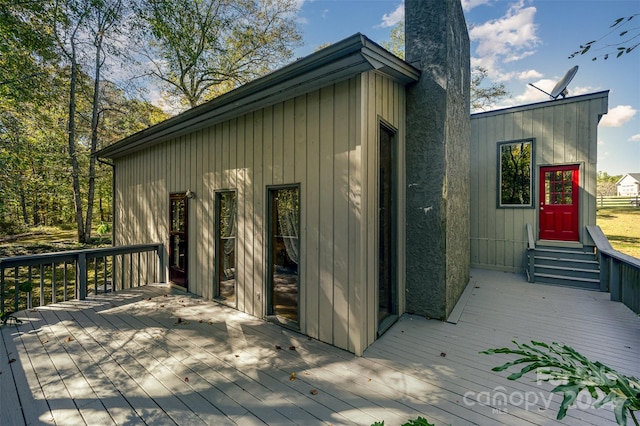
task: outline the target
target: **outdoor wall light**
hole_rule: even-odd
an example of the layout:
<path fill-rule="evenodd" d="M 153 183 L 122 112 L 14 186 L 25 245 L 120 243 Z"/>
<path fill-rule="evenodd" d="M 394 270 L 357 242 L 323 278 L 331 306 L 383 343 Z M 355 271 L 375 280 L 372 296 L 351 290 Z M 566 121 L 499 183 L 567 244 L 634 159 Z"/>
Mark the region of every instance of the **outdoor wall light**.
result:
<path fill-rule="evenodd" d="M 189 189 L 188 189 L 185 194 L 185 195 L 188 199 L 192 199 L 195 198 L 196 194 L 192 191 Z"/>

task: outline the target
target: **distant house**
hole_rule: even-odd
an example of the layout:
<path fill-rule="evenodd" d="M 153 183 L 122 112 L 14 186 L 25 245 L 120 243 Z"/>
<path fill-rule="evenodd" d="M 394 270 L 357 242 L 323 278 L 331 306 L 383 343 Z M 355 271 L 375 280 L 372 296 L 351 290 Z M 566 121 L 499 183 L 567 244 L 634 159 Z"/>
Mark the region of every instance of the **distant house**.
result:
<path fill-rule="evenodd" d="M 636 196 L 640 195 L 640 173 L 629 173 L 625 175 L 616 183 L 617 193 L 618 196 Z"/>

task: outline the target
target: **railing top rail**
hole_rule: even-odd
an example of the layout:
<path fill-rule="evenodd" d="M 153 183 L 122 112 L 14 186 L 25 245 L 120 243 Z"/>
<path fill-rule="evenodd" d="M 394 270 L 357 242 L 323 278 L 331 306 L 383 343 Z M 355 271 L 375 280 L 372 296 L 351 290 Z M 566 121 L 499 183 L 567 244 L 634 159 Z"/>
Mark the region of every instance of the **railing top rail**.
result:
<path fill-rule="evenodd" d="M 64 251 L 30 255 L 15 256 L 4 258 L 0 258 L 0 269 L 4 269 L 17 266 L 29 266 L 67 261 L 71 262 L 76 260 L 80 255 L 84 255 L 88 258 L 92 258 L 99 257 L 148 251 L 157 249 L 163 243 L 150 243 L 148 244 L 143 244 L 124 246 Z"/>
<path fill-rule="evenodd" d="M 626 263 L 640 270 L 640 260 L 632 256 L 619 252 L 613 248 L 599 226 L 590 226 L 592 225 L 586 227 L 591 237 L 595 243 L 598 251 L 618 260 Z"/>
<path fill-rule="evenodd" d="M 528 241 L 528 249 L 530 250 L 534 250 L 535 248 L 535 240 L 533 236 L 533 232 L 532 225 L 527 223 L 526 226 Z"/>

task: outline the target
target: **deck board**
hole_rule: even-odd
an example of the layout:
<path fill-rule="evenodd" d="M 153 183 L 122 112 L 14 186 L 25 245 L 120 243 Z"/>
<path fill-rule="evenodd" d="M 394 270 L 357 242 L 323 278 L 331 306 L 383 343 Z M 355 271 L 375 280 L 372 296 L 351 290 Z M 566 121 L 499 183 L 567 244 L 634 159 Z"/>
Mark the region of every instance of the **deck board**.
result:
<path fill-rule="evenodd" d="M 491 373 L 491 368 L 513 358 L 502 355 L 480 355 L 481 350 L 532 340 L 555 341 L 572 346 L 594 360 L 599 360 L 627 375 L 640 376 L 640 319 L 622 304 L 609 301 L 605 293 L 526 283 L 522 276 L 475 269 L 464 305 L 457 309 L 455 324 L 406 314 L 360 357 L 215 303 L 158 284 L 58 304 L 19 313 L 24 324 L 0 326 L 2 347 L 0 351 L 0 416 L 3 424 L 157 424 L 324 425 L 370 424 L 379 420 L 393 426 L 422 415 L 438 425 L 554 425 L 615 425 L 611 409 L 571 409 L 562 423 L 555 420 L 561 399 L 548 393 L 552 385 L 531 380 L 507 381 L 507 373 Z M 522 403 L 502 404 L 495 396 L 500 393 L 538 398 L 527 408 Z M 481 405 L 477 397 L 485 393 L 496 400 Z"/>

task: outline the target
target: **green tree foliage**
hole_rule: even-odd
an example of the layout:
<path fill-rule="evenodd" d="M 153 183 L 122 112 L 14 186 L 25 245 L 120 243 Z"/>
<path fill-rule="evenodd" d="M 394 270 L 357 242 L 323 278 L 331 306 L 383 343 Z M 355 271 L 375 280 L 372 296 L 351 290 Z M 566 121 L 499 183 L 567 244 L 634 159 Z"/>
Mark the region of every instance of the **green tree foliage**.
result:
<path fill-rule="evenodd" d="M 470 94 L 472 111 L 480 111 L 488 109 L 499 100 L 509 96 L 509 94 L 504 84 L 500 83 L 493 83 L 488 86 L 484 84 L 488 76 L 488 69 L 479 66 L 471 68 Z M 382 47 L 404 60 L 405 54 L 405 41 L 404 22 L 400 22 L 392 28 L 390 35 L 390 40 L 381 42 Z"/>
<path fill-rule="evenodd" d="M 295 20 L 296 4 L 295 0 L 141 0 L 137 11 L 143 31 L 142 52 L 151 65 L 150 74 L 162 82 L 168 94 L 180 100 L 183 106 L 193 107 L 270 71 L 287 61 L 300 41 Z"/>
<path fill-rule="evenodd" d="M 47 65 L 56 58 L 53 39 L 45 22 L 46 10 L 44 2 L 30 1 L 0 0 L 0 101 L 6 106 L 6 102 L 19 102 L 27 99 L 32 100 L 39 95 L 39 91 L 34 89 L 42 86 L 47 80 Z"/>
<path fill-rule="evenodd" d="M 598 171 L 597 176 L 597 195 L 606 196 L 613 196 L 617 195 L 617 188 L 616 184 L 622 177 L 622 175 L 610 175 L 606 172 L 602 171 Z"/>
<path fill-rule="evenodd" d="M 600 58 L 607 60 L 611 55 L 617 58 L 630 53 L 640 46 L 640 27 L 636 26 L 632 26 L 637 20 L 640 14 L 635 14 L 630 16 L 618 18 L 611 24 L 607 33 L 598 39 L 590 41 L 582 45 L 568 57 L 569 59 L 586 54 L 590 52 L 599 51 L 604 52 L 592 57 L 593 62 Z M 611 37 L 618 37 L 610 43 Z M 601 47 L 594 47 L 599 44 Z M 636 21 L 632 21 L 635 17 Z"/>
<path fill-rule="evenodd" d="M 503 144 L 500 146 L 501 168 L 501 175 L 500 180 L 501 192 L 500 205 L 527 205 L 531 204 L 531 142 L 522 142 L 520 143 Z"/>

